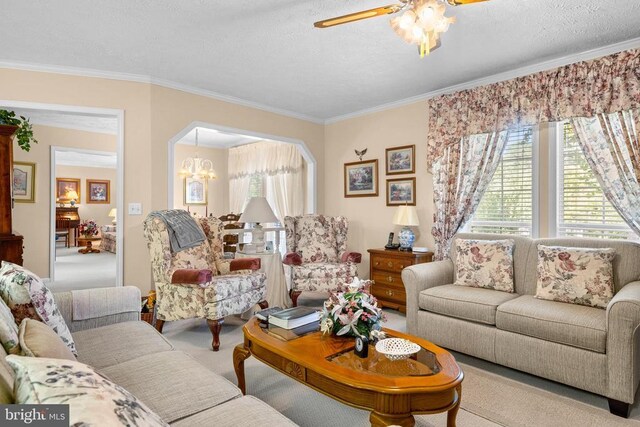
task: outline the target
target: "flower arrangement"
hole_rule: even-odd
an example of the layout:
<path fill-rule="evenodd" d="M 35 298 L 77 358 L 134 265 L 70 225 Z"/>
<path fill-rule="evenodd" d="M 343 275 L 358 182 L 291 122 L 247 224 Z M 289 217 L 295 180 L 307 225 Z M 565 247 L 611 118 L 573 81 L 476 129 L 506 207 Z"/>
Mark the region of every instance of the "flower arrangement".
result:
<path fill-rule="evenodd" d="M 369 292 L 371 281 L 364 281 L 354 278 L 353 282 L 347 285 L 349 289 L 334 294 L 325 302 L 321 318 L 320 327 L 323 334 L 332 333 L 338 336 L 361 336 L 369 338 L 375 337 L 381 328 L 380 322 L 387 321 L 381 309 L 377 305 L 377 300 Z"/>
<path fill-rule="evenodd" d="M 94 220 L 88 220 L 80 223 L 78 227 L 79 233 L 83 235 L 85 237 L 90 237 L 98 235 L 99 231 L 98 225 L 96 224 Z"/>

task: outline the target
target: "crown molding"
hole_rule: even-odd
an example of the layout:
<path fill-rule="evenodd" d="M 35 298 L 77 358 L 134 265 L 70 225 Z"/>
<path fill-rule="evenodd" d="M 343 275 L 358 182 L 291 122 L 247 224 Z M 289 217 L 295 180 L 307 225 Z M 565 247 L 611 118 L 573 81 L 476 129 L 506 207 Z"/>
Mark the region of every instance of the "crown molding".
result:
<path fill-rule="evenodd" d="M 105 71 L 83 68 L 41 64 L 9 61 L 0 60 L 0 68 L 14 69 L 28 71 L 50 73 L 75 76 L 144 83 L 158 86 L 206 97 L 225 102 L 256 109 L 292 118 L 306 121 L 318 124 L 324 124 L 324 120 L 319 118 L 246 100 L 191 86 L 167 80 L 154 78 L 150 76 L 126 73 Z"/>
<path fill-rule="evenodd" d="M 68 129 L 93 133 L 103 134 L 110 135 L 117 135 L 117 124 L 115 129 L 111 130 L 103 128 L 97 128 L 89 126 L 85 126 L 78 124 L 71 123 L 67 123 L 61 124 L 61 123 L 50 120 L 34 119 L 30 118 L 30 122 L 35 125 L 58 128 L 64 129 Z"/>
<path fill-rule="evenodd" d="M 626 50 L 640 47 L 640 37 L 626 41 L 549 60 L 474 80 L 440 89 L 404 99 L 383 104 L 377 106 L 330 118 L 324 121 L 325 125 L 331 124 L 350 119 L 382 111 L 400 107 L 413 103 L 426 100 L 437 96 L 491 84 L 498 82 L 512 79 L 582 61 L 594 59 Z"/>

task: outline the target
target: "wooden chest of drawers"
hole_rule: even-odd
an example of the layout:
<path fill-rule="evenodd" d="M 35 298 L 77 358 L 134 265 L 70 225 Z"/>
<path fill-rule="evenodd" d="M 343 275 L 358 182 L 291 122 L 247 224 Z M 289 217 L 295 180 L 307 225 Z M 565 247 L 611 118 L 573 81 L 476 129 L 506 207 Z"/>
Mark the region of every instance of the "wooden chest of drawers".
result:
<path fill-rule="evenodd" d="M 406 293 L 401 277 L 401 271 L 405 268 L 409 266 L 426 262 L 431 262 L 433 256 L 433 252 L 419 253 L 407 252 L 396 250 L 374 249 L 369 249 L 370 259 L 370 278 L 374 283 L 371 288 L 372 293 L 378 300 L 381 306 L 389 307 L 406 313 Z"/>

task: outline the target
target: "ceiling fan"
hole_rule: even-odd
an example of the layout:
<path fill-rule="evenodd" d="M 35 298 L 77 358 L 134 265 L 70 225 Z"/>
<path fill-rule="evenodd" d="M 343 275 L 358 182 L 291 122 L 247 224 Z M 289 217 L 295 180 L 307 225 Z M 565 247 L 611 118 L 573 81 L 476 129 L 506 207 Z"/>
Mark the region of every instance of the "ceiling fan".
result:
<path fill-rule="evenodd" d="M 390 23 L 395 32 L 408 43 L 418 45 L 420 56 L 423 57 L 439 46 L 439 40 L 440 34 L 447 31 L 450 24 L 455 22 L 455 17 L 446 17 L 444 14 L 446 10 L 445 2 L 453 6 L 457 6 L 487 1 L 489 0 L 400 0 L 400 4 L 394 4 L 362 11 L 316 22 L 313 25 L 318 28 L 326 28 L 370 18 L 402 12 L 402 14 L 391 19 Z"/>

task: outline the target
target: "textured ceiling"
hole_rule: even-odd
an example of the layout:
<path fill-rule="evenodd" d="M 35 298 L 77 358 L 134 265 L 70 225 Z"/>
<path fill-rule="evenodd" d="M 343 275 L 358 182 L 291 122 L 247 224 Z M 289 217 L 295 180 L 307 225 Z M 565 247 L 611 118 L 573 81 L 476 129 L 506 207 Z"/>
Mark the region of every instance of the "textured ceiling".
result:
<path fill-rule="evenodd" d="M 19 116 L 23 116 L 29 119 L 32 124 L 74 129 L 100 133 L 117 134 L 118 128 L 118 119 L 114 116 L 109 116 L 64 112 L 47 110 L 6 107 L 0 106 L 0 108 L 4 108 L 13 111 Z"/>
<path fill-rule="evenodd" d="M 3 22 L 0 31 L 2 42 L 0 61 L 63 66 L 145 75 L 320 119 L 326 119 L 419 95 L 498 73 L 640 37 L 640 0 L 497 0 L 449 9 L 449 15 L 457 16 L 457 21 L 442 37 L 442 46 L 425 59 L 420 59 L 414 46 L 406 45 L 389 27 L 389 17 L 381 17 L 327 29 L 316 29 L 312 25 L 314 21 L 389 3 L 393 0 L 236 0 L 230 1 L 206 0 L 96 0 L 20 1 L 0 0 Z"/>
<path fill-rule="evenodd" d="M 198 145 L 213 148 L 229 148 L 258 141 L 261 139 L 244 135 L 227 133 L 213 130 L 206 128 L 198 128 Z M 193 129 L 176 143 L 184 145 L 195 145 L 195 139 L 196 129 Z"/>
<path fill-rule="evenodd" d="M 56 152 L 56 165 L 74 166 L 85 167 L 106 168 L 115 169 L 117 166 L 117 157 L 116 153 L 103 153 L 66 150 L 60 150 Z"/>

